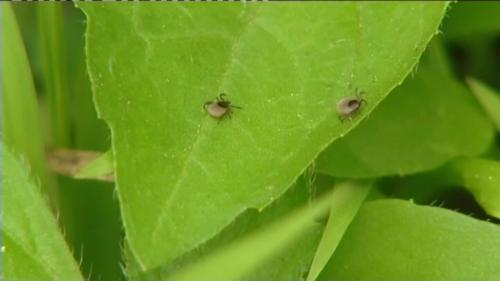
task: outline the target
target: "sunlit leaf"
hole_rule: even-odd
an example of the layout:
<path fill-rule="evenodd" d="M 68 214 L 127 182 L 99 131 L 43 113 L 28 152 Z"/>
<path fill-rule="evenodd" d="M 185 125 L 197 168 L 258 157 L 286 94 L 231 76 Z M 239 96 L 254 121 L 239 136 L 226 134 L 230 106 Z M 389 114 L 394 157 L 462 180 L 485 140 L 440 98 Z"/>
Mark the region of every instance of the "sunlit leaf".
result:
<path fill-rule="evenodd" d="M 87 59 L 98 111 L 111 128 L 118 190 L 127 238 L 132 252 L 144 270 L 170 262 L 213 237 L 239 214 L 250 208 L 262 209 L 281 195 L 328 144 L 351 129 L 383 99 L 391 89 L 400 83 L 416 63 L 424 48 L 436 31 L 447 6 L 447 2 L 371 3 L 362 2 L 328 3 L 309 3 L 306 10 L 302 3 L 265 3 L 257 5 L 241 2 L 204 5 L 177 3 L 166 5 L 144 4 L 79 4 L 87 16 Z M 364 91 L 367 103 L 352 122 L 340 122 L 336 110 L 336 104 L 342 97 L 356 94 L 356 88 Z M 243 109 L 233 109 L 232 119 L 214 120 L 203 108 L 205 102 L 214 100 L 220 93 L 226 93 L 229 101 Z"/>

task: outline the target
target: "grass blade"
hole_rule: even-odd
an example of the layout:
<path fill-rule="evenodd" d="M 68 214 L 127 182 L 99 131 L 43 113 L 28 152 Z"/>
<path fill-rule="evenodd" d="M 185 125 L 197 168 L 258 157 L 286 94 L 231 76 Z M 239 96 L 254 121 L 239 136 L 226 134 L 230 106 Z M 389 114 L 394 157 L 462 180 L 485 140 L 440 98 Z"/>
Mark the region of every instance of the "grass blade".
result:
<path fill-rule="evenodd" d="M 367 196 L 370 191 L 372 186 L 372 182 L 354 181 L 349 181 L 338 184 L 335 188 L 332 195 L 332 204 L 328 221 L 314 259 L 308 276 L 306 281 L 315 281 L 324 267 L 339 244 L 343 236 L 349 225 L 362 205 Z"/>

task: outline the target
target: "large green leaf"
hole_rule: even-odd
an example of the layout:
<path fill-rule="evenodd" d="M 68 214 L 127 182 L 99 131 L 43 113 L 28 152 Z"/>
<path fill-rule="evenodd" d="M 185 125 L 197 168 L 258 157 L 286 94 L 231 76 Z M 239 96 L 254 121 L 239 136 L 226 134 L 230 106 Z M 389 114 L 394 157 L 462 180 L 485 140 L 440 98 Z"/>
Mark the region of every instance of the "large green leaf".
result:
<path fill-rule="evenodd" d="M 2 204 L 2 238 L 4 243 L 2 249 L 3 277 L 7 280 L 48 280 L 73 281 L 84 280 L 79 271 L 78 266 L 71 254 L 58 227 L 56 220 L 52 215 L 38 188 L 31 180 L 26 164 L 16 158 L 7 146 L 2 146 L 2 165 L 3 169 L 2 186 Z"/>
<path fill-rule="evenodd" d="M 500 275 L 500 226 L 480 221 L 458 213 L 440 208 L 415 205 L 406 201 L 391 199 L 389 200 L 379 200 L 365 204 L 350 226 L 337 250 L 318 280 L 345 280 L 370 281 L 375 280 L 394 281 L 399 280 L 454 281 L 467 280 L 497 280 Z"/>
<path fill-rule="evenodd" d="M 87 42 L 88 65 L 98 110 L 111 128 L 118 189 L 124 223 L 131 250 L 145 270 L 171 261 L 212 237 L 247 208 L 263 208 L 282 194 L 311 162 L 321 150 L 337 137 L 346 133 L 406 76 L 437 29 L 446 7 L 446 2 L 413 2 L 409 3 L 309 3 L 252 4 L 246 3 L 214 3 L 207 5 L 179 3 L 165 5 L 147 4 L 97 4 L 79 3 L 88 17 Z M 356 88 L 364 90 L 367 102 L 355 120 L 342 123 L 337 119 L 336 104 L 342 97 L 354 94 Z M 235 111 L 232 118 L 217 122 L 203 110 L 203 104 L 224 91 L 233 103 L 244 108 Z"/>
<path fill-rule="evenodd" d="M 414 78 L 408 78 L 403 85 L 395 90 L 371 115 L 346 137 L 337 141 L 321 154 L 318 160 L 318 170 L 333 176 L 344 177 L 374 177 L 390 175 L 402 175 L 434 169 L 455 157 L 462 155 L 473 156 L 485 151 L 491 143 L 494 135 L 494 129 L 491 123 L 483 113 L 470 93 L 452 77 L 442 72 L 424 65 L 420 67 Z"/>

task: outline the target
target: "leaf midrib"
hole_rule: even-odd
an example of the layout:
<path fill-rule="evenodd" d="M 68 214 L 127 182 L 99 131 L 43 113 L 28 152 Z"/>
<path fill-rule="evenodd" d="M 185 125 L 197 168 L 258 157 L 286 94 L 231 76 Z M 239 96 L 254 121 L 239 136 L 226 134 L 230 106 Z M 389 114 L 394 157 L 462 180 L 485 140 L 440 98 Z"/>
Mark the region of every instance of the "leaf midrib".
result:
<path fill-rule="evenodd" d="M 186 157 L 179 176 L 174 184 L 166 203 L 161 209 L 153 230 L 151 235 L 152 243 L 153 245 L 157 240 L 164 223 L 166 214 L 175 200 L 182 184 L 186 178 L 186 174 L 188 170 L 189 163 L 193 161 L 194 157 L 199 146 L 206 135 L 202 133 L 206 127 L 206 123 L 214 121 L 206 119 L 201 125 L 198 130 L 198 132 L 194 142 Z M 247 8 L 247 5 L 243 5 L 242 16 L 247 18 L 239 34 L 235 37 L 231 47 L 225 69 L 221 76 L 219 87 L 217 92 L 221 92 L 230 72 L 235 60 L 235 53 L 237 53 L 240 47 L 243 36 L 244 37 L 256 16 L 257 12 L 256 8 L 251 9 Z M 253 15 L 250 17 L 250 11 L 255 10 Z"/>

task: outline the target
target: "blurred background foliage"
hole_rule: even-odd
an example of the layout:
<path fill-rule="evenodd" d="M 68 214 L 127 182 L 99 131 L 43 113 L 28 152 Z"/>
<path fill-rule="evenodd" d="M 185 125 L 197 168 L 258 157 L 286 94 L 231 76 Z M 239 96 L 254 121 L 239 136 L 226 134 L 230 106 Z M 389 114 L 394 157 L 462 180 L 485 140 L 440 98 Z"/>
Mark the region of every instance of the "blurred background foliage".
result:
<path fill-rule="evenodd" d="M 11 3 L 21 32 L 33 78 L 36 100 L 34 104 L 37 114 L 31 117 L 39 128 L 26 128 L 19 137 L 32 142 L 26 146 L 39 144 L 38 151 L 56 147 L 82 150 L 105 151 L 110 148 L 110 133 L 103 121 L 99 120 L 93 104 L 91 87 L 86 70 L 84 47 L 85 18 L 82 12 L 71 3 Z M 89 180 L 76 180 L 69 177 L 46 173 L 45 160 L 41 154 L 35 152 L 30 161 L 41 163 L 37 175 L 47 196 L 59 218 L 59 222 L 76 260 L 80 260 L 83 273 L 90 280 L 123 280 L 121 251 L 123 236 L 118 203 L 113 184 Z M 442 25 L 441 32 L 436 41 L 445 63 L 452 66 L 453 74 L 462 81 L 467 77 L 473 77 L 484 82 L 500 92 L 500 3 L 475 1 L 453 3 Z M 438 195 L 431 195 L 423 189 L 422 202 L 427 203 L 446 198 L 446 207 L 472 213 L 481 218 L 487 218 L 468 193 L 455 191 L 448 193 L 440 190 Z M 22 114 L 28 109 L 21 107 L 24 103 L 12 101 L 10 111 L 4 112 L 3 129 L 30 123 L 28 114 Z M 384 192 L 394 197 L 414 198 L 415 194 L 405 194 L 405 190 L 394 191 L 393 186 L 402 184 L 390 179 L 382 184 Z M 497 144 L 490 157 L 498 159 L 500 155 L 500 141 L 497 133 Z M 21 153 L 28 149 L 14 146 Z M 3 52 L 4 57 L 9 55 L 8 50 Z M 3 97 L 5 107 L 8 97 Z"/>
<path fill-rule="evenodd" d="M 105 123 L 98 119 L 93 103 L 91 87 L 86 70 L 84 47 L 85 15 L 71 3 L 14 3 L 13 6 L 22 35 L 32 71 L 37 96 L 44 143 L 47 148 L 59 147 L 82 150 L 105 151 L 110 148 L 110 134 Z M 92 280 L 118 280 L 122 277 L 121 262 L 121 250 L 122 230 L 118 203 L 113 184 L 88 180 L 76 180 L 69 177 L 52 175 L 57 192 L 57 202 L 53 202 L 56 208 L 60 223 L 68 243 L 73 251 L 76 260 L 80 260 L 83 273 Z M 38 137 L 26 132 L 26 140 Z"/>

